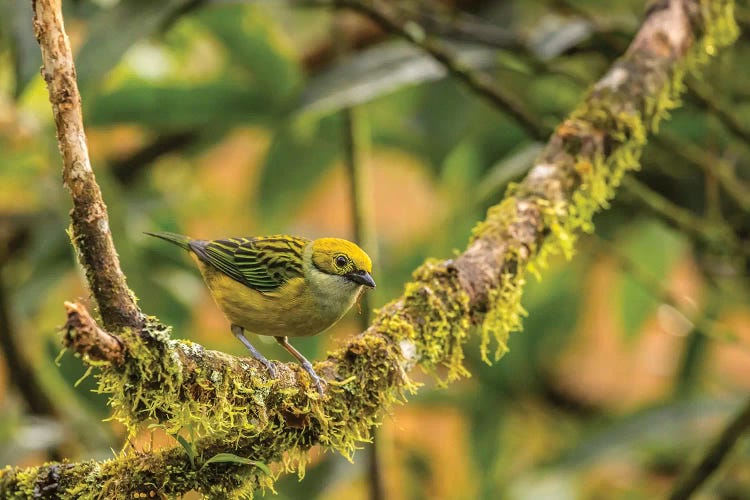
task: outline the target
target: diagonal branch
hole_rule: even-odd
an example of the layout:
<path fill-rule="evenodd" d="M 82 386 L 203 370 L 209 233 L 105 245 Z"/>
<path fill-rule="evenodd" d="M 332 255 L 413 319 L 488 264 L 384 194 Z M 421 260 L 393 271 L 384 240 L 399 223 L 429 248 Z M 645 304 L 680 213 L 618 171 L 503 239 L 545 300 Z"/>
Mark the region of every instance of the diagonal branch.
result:
<path fill-rule="evenodd" d="M 673 0 L 653 6 L 628 51 L 591 90 L 582 103 L 557 129 L 526 178 L 489 212 L 486 220 L 477 227 L 466 251 L 453 260 L 429 261 L 416 270 L 403 295 L 381 309 L 369 328 L 316 364 L 316 371 L 329 381 L 325 402 L 320 399 L 299 366 L 280 365 L 278 379 L 269 380 L 257 362 L 207 350 L 191 342 L 170 340 L 168 329 L 149 317 L 140 330 L 115 332 L 126 353 L 121 368 L 100 359 L 99 390 L 110 394 L 115 416 L 132 430 L 142 421 L 152 419 L 173 433 L 188 427 L 201 436 L 193 442 L 152 453 L 128 453 L 109 461 L 53 464 L 25 469 L 9 468 L 0 473 L 0 497 L 35 490 L 62 497 L 100 496 L 111 498 L 180 494 L 193 489 L 218 498 L 252 493 L 254 488 L 270 485 L 272 480 L 257 464 L 209 461 L 219 453 L 230 453 L 258 462 L 280 462 L 285 470 L 303 466 L 307 449 L 316 444 L 350 455 L 380 421 L 382 411 L 416 388 L 407 375 L 415 365 L 433 373 L 441 369 L 447 382 L 466 374 L 462 352 L 472 324 L 481 325 L 484 355 L 492 337 L 502 354 L 510 331 L 519 327 L 521 293 L 527 272 L 538 273 L 551 253 L 572 254 L 577 233 L 592 230 L 591 219 L 595 211 L 607 205 L 625 172 L 636 167 L 647 136 L 676 103 L 685 71 L 733 41 L 736 34 L 730 1 Z M 38 30 L 42 46 L 47 42 L 44 30 Z M 104 333 L 92 328 L 95 337 L 107 338 Z"/>
<path fill-rule="evenodd" d="M 494 107 L 508 114 L 532 139 L 541 140 L 546 139 L 551 131 L 519 103 L 520 99 L 501 86 L 487 73 L 472 70 L 461 63 L 455 55 L 436 38 L 428 34 L 416 23 L 405 18 L 396 6 L 398 2 L 387 2 L 379 0 L 299 0 L 300 5 L 331 6 L 338 8 L 347 8 L 361 13 L 375 21 L 383 28 L 405 39 L 423 50 L 441 64 L 455 78 L 468 86 L 475 93 L 485 99 Z"/>
<path fill-rule="evenodd" d="M 71 240 L 77 251 L 79 260 L 84 268 L 90 290 L 97 304 L 105 327 L 114 331 L 127 327 L 138 327 L 141 323 L 141 316 L 121 270 L 118 257 L 112 240 L 106 208 L 90 162 L 82 118 L 81 99 L 76 80 L 76 73 L 69 41 L 64 29 L 60 0 L 34 0 L 32 4 L 34 13 L 33 28 L 41 49 L 43 62 L 42 75 L 47 85 L 57 131 L 58 144 L 63 160 L 63 181 L 73 199 Z"/>
<path fill-rule="evenodd" d="M 686 471 L 678 481 L 675 487 L 669 496 L 669 500 L 688 500 L 720 466 L 726 459 L 737 443 L 750 428 L 750 401 L 747 401 L 741 410 L 726 426 L 708 448 L 700 461 Z"/>

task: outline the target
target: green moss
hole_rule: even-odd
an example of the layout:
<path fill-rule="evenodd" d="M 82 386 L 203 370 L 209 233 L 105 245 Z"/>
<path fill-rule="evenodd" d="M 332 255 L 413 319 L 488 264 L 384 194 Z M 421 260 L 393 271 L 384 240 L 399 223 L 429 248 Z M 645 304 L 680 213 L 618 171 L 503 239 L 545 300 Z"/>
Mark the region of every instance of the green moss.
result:
<path fill-rule="evenodd" d="M 489 307 L 482 325 L 482 358 L 487 361 L 489 339 L 493 337 L 497 344 L 496 360 L 506 351 L 509 332 L 521 329 L 520 317 L 524 314 L 520 301 L 527 271 L 539 277 L 550 256 L 561 254 L 570 259 L 579 233 L 593 232 L 593 214 L 608 206 L 625 174 L 638 168 L 641 153 L 647 141 L 647 133 L 657 131 L 660 121 L 668 116 L 669 111 L 680 104 L 679 95 L 683 91 L 686 72 L 704 65 L 719 47 L 728 45 L 736 39 L 738 32 L 733 15 L 733 2 L 704 1 L 700 2 L 703 31 L 699 40 L 680 64 L 671 66 L 671 75 L 664 67 L 664 74 L 641 82 L 641 75 L 634 75 L 637 83 L 626 91 L 622 89 L 594 88 L 586 99 L 558 129 L 559 143 L 551 142 L 540 156 L 543 165 L 553 165 L 556 172 L 541 180 L 535 179 L 509 187 L 503 202 L 489 210 L 487 218 L 474 229 L 474 238 L 489 238 L 508 243 L 505 267 L 511 272 L 503 273 L 500 282 L 489 293 Z M 521 201 L 535 204 L 543 222 L 538 228 L 540 233 L 539 244 L 528 247 L 523 251 L 513 244 L 511 225 L 520 223 L 516 209 Z M 627 58 L 648 58 L 649 54 L 631 54 L 619 62 L 626 74 L 638 67 Z M 565 178 L 577 178 L 570 193 Z M 632 106 L 642 98 L 641 106 Z"/>
<path fill-rule="evenodd" d="M 468 337 L 470 322 L 469 298 L 459 285 L 457 276 L 448 263 L 429 259 L 413 273 L 412 280 L 406 287 L 402 300 L 408 313 L 394 315 L 380 314 L 376 327 L 397 342 L 408 341 L 400 344 L 403 351 L 413 349 L 415 353 L 401 352 L 401 356 L 414 357 L 422 368 L 437 376 L 439 367 L 447 369 L 445 377 L 437 377 L 441 383 L 449 382 L 469 374 L 463 365 L 464 356 L 462 346 Z"/>

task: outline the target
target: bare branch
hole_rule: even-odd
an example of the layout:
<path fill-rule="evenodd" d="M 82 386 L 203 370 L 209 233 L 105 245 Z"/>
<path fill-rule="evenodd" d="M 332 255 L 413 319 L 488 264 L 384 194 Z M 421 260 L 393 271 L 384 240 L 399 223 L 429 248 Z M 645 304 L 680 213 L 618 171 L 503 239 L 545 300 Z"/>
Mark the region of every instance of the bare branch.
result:
<path fill-rule="evenodd" d="M 688 500 L 720 466 L 740 439 L 750 428 L 750 399 L 741 410 L 727 425 L 721 432 L 717 438 L 709 447 L 702 458 L 681 477 L 669 497 L 670 500 Z"/>
<path fill-rule="evenodd" d="M 427 34 L 419 25 L 404 18 L 392 2 L 383 2 L 379 0 L 300 0 L 300 5 L 330 5 L 339 8 L 348 8 L 361 13 L 375 21 L 382 27 L 418 46 L 440 63 L 457 79 L 468 86 L 477 94 L 488 101 L 492 106 L 508 114 L 531 137 L 538 140 L 546 139 L 550 131 L 522 106 L 519 99 L 497 83 L 491 76 L 483 72 L 475 71 L 459 62 L 457 57 L 437 39 Z"/>
<path fill-rule="evenodd" d="M 81 108 L 81 100 L 76 81 L 76 74 L 69 41 L 64 29 L 60 0 L 34 0 L 33 5 L 34 17 L 33 24 L 36 37 L 40 45 L 43 60 L 42 75 L 47 85 L 57 131 L 58 145 L 63 158 L 63 180 L 71 195 L 73 202 L 71 239 L 78 252 L 79 260 L 85 271 L 91 293 L 95 299 L 105 327 L 114 332 L 126 327 L 138 327 L 142 324 L 141 316 L 121 269 L 110 231 L 107 210 L 91 166 L 83 124 Z"/>
<path fill-rule="evenodd" d="M 83 304 L 72 302 L 64 302 L 67 313 L 67 320 L 64 327 L 65 333 L 63 341 L 64 345 L 69 348 L 93 361 L 105 361 L 110 363 L 116 368 L 121 367 L 125 360 L 125 350 L 121 341 L 115 336 L 100 329 Z"/>

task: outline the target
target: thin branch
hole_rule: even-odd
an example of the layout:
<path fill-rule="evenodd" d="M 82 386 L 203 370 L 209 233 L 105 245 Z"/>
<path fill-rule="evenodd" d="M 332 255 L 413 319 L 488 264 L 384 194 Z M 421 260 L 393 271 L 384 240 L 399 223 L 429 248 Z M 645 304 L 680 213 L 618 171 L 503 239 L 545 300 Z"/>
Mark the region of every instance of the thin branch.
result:
<path fill-rule="evenodd" d="M 348 173 L 355 240 L 359 245 L 367 250 L 376 268 L 378 267 L 378 247 L 374 229 L 372 193 L 369 168 L 365 160 L 368 138 L 362 110 L 351 108 L 342 110 L 345 159 Z M 386 498 L 380 454 L 380 441 L 383 437 L 376 428 L 371 429 L 372 443 L 366 450 L 369 496 L 370 500 L 381 500 Z M 365 331 L 372 319 L 372 292 L 361 295 L 359 305 L 360 310 L 359 321 L 360 328 Z"/>
<path fill-rule="evenodd" d="M 521 99 L 499 85 L 494 78 L 484 72 L 476 71 L 460 62 L 456 55 L 435 38 L 426 33 L 419 25 L 405 18 L 393 3 L 388 3 L 377 0 L 299 0 L 300 5 L 332 6 L 339 8 L 348 8 L 361 13 L 375 21 L 384 28 L 412 43 L 423 50 L 444 66 L 450 74 L 473 90 L 478 95 L 485 99 L 494 107 L 508 114 L 532 138 L 538 140 L 546 139 L 551 131 L 526 109 L 521 104 Z"/>
<path fill-rule="evenodd" d="M 107 210 L 91 166 L 81 112 L 81 100 L 76 81 L 76 73 L 69 41 L 64 29 L 61 6 L 61 0 L 36 0 L 32 3 L 34 14 L 33 25 L 36 38 L 40 45 L 43 63 L 42 74 L 47 85 L 57 131 L 58 145 L 63 158 L 63 182 L 70 192 L 73 202 L 71 239 L 78 252 L 79 260 L 84 269 L 91 292 L 98 306 L 105 328 L 115 332 L 127 327 L 139 327 L 142 323 L 141 315 L 121 269 L 110 231 Z"/>
<path fill-rule="evenodd" d="M 162 156 L 182 150 L 195 143 L 201 135 L 195 130 L 188 130 L 183 132 L 166 133 L 158 136 L 153 140 L 128 156 L 110 162 L 110 168 L 114 177 L 124 186 L 132 185 L 149 165 Z"/>
<path fill-rule="evenodd" d="M 446 12 L 441 9 L 432 10 L 421 4 L 418 9 L 409 9 L 409 4 L 404 4 L 404 10 L 408 9 L 409 13 L 425 30 L 437 35 L 455 40 L 478 44 L 494 48 L 522 50 L 523 46 L 523 37 L 521 33 L 508 29 L 501 28 L 491 24 L 474 15 L 462 11 L 452 12 Z"/>
<path fill-rule="evenodd" d="M 374 227 L 372 188 L 370 173 L 366 158 L 369 152 L 369 131 L 362 110 L 354 107 L 342 109 L 342 138 L 345 164 L 347 169 L 354 237 L 354 241 L 367 250 L 372 260 L 374 268 L 378 268 L 379 256 Z M 379 452 L 382 435 L 378 430 L 376 425 L 370 429 L 372 443 L 365 449 L 367 468 L 367 480 L 370 500 L 385 500 L 385 487 L 383 477 L 383 470 Z M 360 294 L 357 306 L 359 311 L 359 326 L 361 330 L 366 330 L 372 319 L 372 292 Z M 333 41 L 339 40 L 338 46 L 339 56 L 343 56 L 349 49 L 342 34 L 344 30 L 341 15 L 333 21 Z"/>
<path fill-rule="evenodd" d="M 696 98 L 698 102 L 708 109 L 724 126 L 733 135 L 748 146 L 750 146 L 750 128 L 746 127 L 730 108 L 723 102 L 711 94 L 708 88 L 701 82 L 697 80 L 692 80 L 687 84 L 692 97 Z"/>
<path fill-rule="evenodd" d="M 380 420 L 383 410 L 415 388 L 407 374 L 416 364 L 433 373 L 444 366 L 448 382 L 465 374 L 463 348 L 473 324 L 481 324 L 484 338 L 495 337 L 502 348 L 510 330 L 518 328 L 525 272 L 542 269 L 546 257 L 554 253 L 571 254 L 577 233 L 591 229 L 591 216 L 611 199 L 624 172 L 635 167 L 647 135 L 676 103 L 680 76 L 688 65 L 705 58 L 709 41 L 701 36 L 709 33 L 711 53 L 732 42 L 734 34 L 730 3 L 713 2 L 702 10 L 692 0 L 672 0 L 651 10 L 627 52 L 589 93 L 583 102 L 558 128 L 526 178 L 477 227 L 466 251 L 452 260 L 428 262 L 416 270 L 403 295 L 380 309 L 369 328 L 316 364 L 316 371 L 329 382 L 325 400 L 321 400 L 304 371 L 297 365 L 277 364 L 278 377 L 270 380 L 260 365 L 252 360 L 206 350 L 194 343 L 171 340 L 166 327 L 149 318 L 142 329 L 118 334 L 126 350 L 125 363 L 119 370 L 100 362 L 100 391 L 110 394 L 115 416 L 133 429 L 147 418 L 156 421 L 171 433 L 189 426 L 203 436 L 188 444 L 150 453 L 131 453 L 106 462 L 50 464 L 27 469 L 9 468 L 0 473 L 0 496 L 43 489 L 48 495 L 129 498 L 146 495 L 177 495 L 193 489 L 213 497 L 237 496 L 271 484 L 271 480 L 257 464 L 208 463 L 217 453 L 227 453 L 264 463 L 283 461 L 286 470 L 304 462 L 306 451 L 316 443 L 350 455 Z M 41 39 L 51 32 L 37 29 Z"/>
<path fill-rule="evenodd" d="M 5 280 L 5 256 L 0 255 L 0 350 L 4 355 L 10 381 L 15 384 L 28 406 L 29 411 L 34 414 L 41 415 L 59 416 L 59 412 L 53 401 L 45 390 L 33 368 L 34 366 L 25 354 L 24 350 L 19 343 L 19 338 L 12 321 L 9 296 Z"/>
<path fill-rule="evenodd" d="M 115 336 L 102 330 L 91 316 L 86 307 L 79 303 L 71 302 L 64 302 L 67 314 L 67 320 L 64 327 L 65 333 L 63 341 L 65 346 L 93 361 L 104 361 L 109 363 L 115 368 L 119 368 L 124 364 L 126 352 L 123 343 Z"/>
<path fill-rule="evenodd" d="M 624 188 L 653 212 L 692 237 L 715 249 L 724 247 L 731 250 L 735 255 L 742 255 L 744 252 L 741 245 L 737 240 L 732 229 L 728 225 L 701 217 L 667 199 L 633 177 L 626 177 L 623 181 Z"/>
<path fill-rule="evenodd" d="M 715 176 L 722 188 L 743 211 L 750 212 L 750 186 L 737 177 L 733 167 L 728 161 L 687 140 L 682 139 L 674 134 L 663 131 L 653 139 L 655 143 L 686 161 L 699 167 L 707 174 Z"/>
<path fill-rule="evenodd" d="M 643 291 L 651 295 L 654 300 L 670 307 L 693 325 L 693 332 L 708 339 L 733 345 L 746 355 L 750 356 L 750 344 L 741 341 L 739 337 L 717 332 L 717 322 L 704 311 L 700 311 L 686 307 L 680 297 L 676 295 L 663 283 L 647 272 L 636 262 L 621 252 L 613 243 L 597 236 L 596 242 L 607 256 L 613 258 L 622 272 L 628 274 Z"/>
<path fill-rule="evenodd" d="M 728 424 L 710 446 L 700 461 L 687 471 L 678 481 L 670 495 L 668 500 L 687 500 L 705 483 L 724 461 L 745 432 L 750 429 L 750 399 L 745 406 Z"/>

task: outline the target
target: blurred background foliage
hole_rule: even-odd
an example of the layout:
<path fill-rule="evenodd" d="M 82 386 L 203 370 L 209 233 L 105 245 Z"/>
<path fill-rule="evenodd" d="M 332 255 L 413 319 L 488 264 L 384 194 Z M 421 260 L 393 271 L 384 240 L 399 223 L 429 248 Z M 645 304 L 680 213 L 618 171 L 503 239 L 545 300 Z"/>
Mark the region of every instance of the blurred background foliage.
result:
<path fill-rule="evenodd" d="M 169 230 L 203 238 L 274 233 L 353 237 L 352 202 L 344 160 L 347 129 L 341 113 L 355 107 L 361 150 L 378 249 L 376 307 L 397 296 L 412 270 L 427 257 L 446 258 L 464 247 L 472 227 L 530 165 L 541 145 L 509 116 L 485 103 L 421 51 L 355 14 L 283 3 L 191 0 L 66 0 L 66 24 L 74 46 L 92 160 L 110 210 L 112 232 L 128 279 L 145 311 L 174 326 L 175 334 L 217 349 L 244 355 L 186 255 L 144 236 L 142 231 Z M 572 262 L 559 261 L 526 288 L 524 332 L 512 334 L 509 353 L 493 367 L 481 363 L 476 337 L 465 350 L 472 377 L 445 389 L 418 373 L 425 386 L 409 403 L 386 414 L 379 440 L 380 470 L 387 499 L 446 498 L 649 498 L 666 493 L 680 471 L 702 448 L 750 390 L 750 319 L 747 259 L 750 215 L 750 43 L 745 32 L 734 48 L 722 54 L 700 80 L 690 76 L 683 104 L 650 142 L 641 165 L 609 210 L 596 217 L 596 233 L 582 238 Z M 27 0 L 5 0 L 0 11 L 0 464 L 32 465 L 51 459 L 106 458 L 123 445 L 123 429 L 104 421 L 109 409 L 77 359 L 59 352 L 63 300 L 87 296 L 66 232 L 70 202 L 60 183 L 60 161 Z M 545 0 L 399 1 L 400 13 L 443 42 L 468 68 L 489 72 L 543 130 L 553 128 L 629 43 L 644 11 L 644 1 Z M 277 484 L 279 498 L 367 498 L 370 481 L 364 451 L 353 462 L 315 451 L 303 483 L 285 476 Z M 704 498 L 750 498 L 750 443 L 745 442 L 703 493 Z M 355 310 L 330 333 L 296 344 L 307 356 L 319 359 L 359 327 Z M 134 444 L 140 449 L 175 444 L 172 438 L 146 429 Z M 288 359 L 274 342 L 257 342 L 269 358 Z M 750 8 L 741 1 L 736 12 L 743 30 L 750 24 Z"/>

